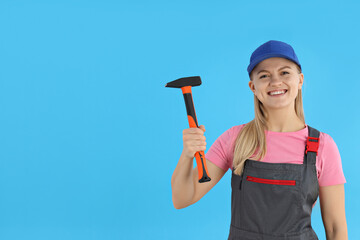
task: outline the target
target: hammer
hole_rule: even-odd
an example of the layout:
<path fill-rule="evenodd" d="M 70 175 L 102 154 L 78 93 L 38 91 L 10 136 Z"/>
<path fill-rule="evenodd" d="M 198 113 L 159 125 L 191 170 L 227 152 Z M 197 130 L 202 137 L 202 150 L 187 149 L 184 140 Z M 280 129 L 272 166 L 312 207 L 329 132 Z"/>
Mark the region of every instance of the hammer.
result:
<path fill-rule="evenodd" d="M 188 118 L 189 126 L 193 128 L 198 127 L 198 125 L 194 106 L 193 101 L 191 87 L 194 86 L 198 86 L 202 84 L 200 76 L 194 76 L 192 77 L 180 78 L 176 80 L 167 83 L 164 87 L 181 88 L 184 97 L 187 114 Z M 195 153 L 196 160 L 198 169 L 199 183 L 207 182 L 211 181 L 207 168 L 206 164 L 204 151 L 199 151 Z"/>

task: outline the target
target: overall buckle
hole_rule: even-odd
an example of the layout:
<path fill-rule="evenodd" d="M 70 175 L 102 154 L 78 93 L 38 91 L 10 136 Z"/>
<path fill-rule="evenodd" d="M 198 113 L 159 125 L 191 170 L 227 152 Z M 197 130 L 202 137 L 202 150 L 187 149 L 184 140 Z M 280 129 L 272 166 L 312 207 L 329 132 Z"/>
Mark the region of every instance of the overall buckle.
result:
<path fill-rule="evenodd" d="M 306 149 L 306 154 L 308 151 L 315 152 L 316 152 L 316 157 L 318 154 L 319 142 L 319 138 L 311 137 L 310 136 L 307 138 Z"/>

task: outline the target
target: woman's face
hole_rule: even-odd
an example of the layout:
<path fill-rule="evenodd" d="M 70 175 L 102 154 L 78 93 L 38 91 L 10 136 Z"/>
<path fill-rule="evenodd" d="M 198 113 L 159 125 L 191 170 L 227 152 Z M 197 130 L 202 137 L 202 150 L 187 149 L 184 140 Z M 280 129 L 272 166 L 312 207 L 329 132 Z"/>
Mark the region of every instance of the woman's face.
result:
<path fill-rule="evenodd" d="M 294 101 L 297 96 L 299 88 L 301 89 L 303 82 L 303 73 L 298 73 L 297 65 L 293 62 L 287 59 L 278 57 L 274 57 L 266 59 L 261 62 L 253 69 L 252 73 L 252 81 L 249 81 L 249 86 L 250 88 L 267 109 L 277 109 L 292 106 L 294 105 Z M 271 91 L 278 90 L 282 90 L 282 88 L 286 90 L 285 94 L 279 95 L 270 96 L 269 93 Z"/>

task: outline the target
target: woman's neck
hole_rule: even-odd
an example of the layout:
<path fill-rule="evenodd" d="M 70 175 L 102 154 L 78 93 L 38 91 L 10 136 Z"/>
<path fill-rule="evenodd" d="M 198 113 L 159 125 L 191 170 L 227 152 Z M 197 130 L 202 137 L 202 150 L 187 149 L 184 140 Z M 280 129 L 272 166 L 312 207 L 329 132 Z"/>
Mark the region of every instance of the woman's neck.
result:
<path fill-rule="evenodd" d="M 271 112 L 268 116 L 267 121 L 268 129 L 266 130 L 277 132 L 291 132 L 298 131 L 306 127 L 305 126 L 305 125 L 296 114 L 295 111 L 291 112 L 287 111 L 276 110 Z"/>

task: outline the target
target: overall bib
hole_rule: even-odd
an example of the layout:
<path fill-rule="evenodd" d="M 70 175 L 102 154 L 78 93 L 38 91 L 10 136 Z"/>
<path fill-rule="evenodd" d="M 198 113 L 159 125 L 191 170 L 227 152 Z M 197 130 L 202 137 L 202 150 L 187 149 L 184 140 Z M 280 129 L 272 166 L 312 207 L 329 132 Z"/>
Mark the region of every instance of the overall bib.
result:
<path fill-rule="evenodd" d="M 232 168 L 231 188 L 232 186 L 231 213 L 231 222 L 228 240 L 317 240 L 318 238 L 311 225 L 311 220 L 312 206 L 318 197 L 319 191 L 319 187 L 316 168 L 316 159 L 319 142 L 319 138 L 320 132 L 316 129 L 308 126 L 308 135 L 304 155 L 303 164 L 277 163 L 270 163 L 247 159 L 244 164 L 244 169 L 241 176 L 235 174 Z"/>

